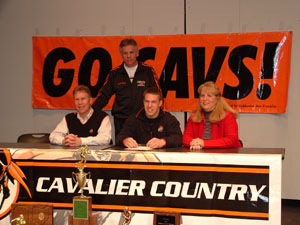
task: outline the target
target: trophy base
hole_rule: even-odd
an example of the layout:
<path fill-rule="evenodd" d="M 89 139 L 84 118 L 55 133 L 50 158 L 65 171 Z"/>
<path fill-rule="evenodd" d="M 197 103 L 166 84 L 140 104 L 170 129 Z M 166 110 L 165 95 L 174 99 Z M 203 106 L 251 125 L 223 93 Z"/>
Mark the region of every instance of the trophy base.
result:
<path fill-rule="evenodd" d="M 88 220 L 78 219 L 76 219 L 74 220 L 72 215 L 69 215 L 68 218 L 68 225 L 97 225 L 97 217 L 93 216 L 90 216 Z"/>
<path fill-rule="evenodd" d="M 86 197 L 76 196 L 74 197 L 73 198 L 73 216 L 69 216 L 68 219 L 68 224 L 71 225 L 96 225 L 97 223 L 97 218 L 93 216 L 92 215 L 92 197 L 88 196 Z"/>
<path fill-rule="evenodd" d="M 165 211 L 154 211 L 154 216 L 153 225 L 180 225 L 180 213 L 177 213 Z"/>

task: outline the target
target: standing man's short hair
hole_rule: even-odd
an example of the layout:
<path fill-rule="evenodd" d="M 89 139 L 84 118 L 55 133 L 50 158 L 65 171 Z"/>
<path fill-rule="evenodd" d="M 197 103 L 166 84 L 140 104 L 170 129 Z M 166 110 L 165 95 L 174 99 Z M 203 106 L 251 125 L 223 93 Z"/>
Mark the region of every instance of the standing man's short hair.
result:
<path fill-rule="evenodd" d="M 119 45 L 120 51 L 121 53 L 122 48 L 125 46 L 132 45 L 136 47 L 136 49 L 138 49 L 138 45 L 136 41 L 134 39 L 130 38 L 127 38 L 123 39 L 120 43 L 120 47 Z"/>
<path fill-rule="evenodd" d="M 85 92 L 86 92 L 91 99 L 92 96 L 90 88 L 84 85 L 78 85 L 75 89 L 74 87 L 73 93 L 73 97 L 75 97 L 75 94 L 80 91 Z"/>
<path fill-rule="evenodd" d="M 145 90 L 143 94 L 143 98 L 145 98 L 146 94 L 152 94 L 157 95 L 159 96 L 159 100 L 163 100 L 163 98 L 162 93 L 160 89 L 154 86 L 152 87 L 150 87 Z"/>

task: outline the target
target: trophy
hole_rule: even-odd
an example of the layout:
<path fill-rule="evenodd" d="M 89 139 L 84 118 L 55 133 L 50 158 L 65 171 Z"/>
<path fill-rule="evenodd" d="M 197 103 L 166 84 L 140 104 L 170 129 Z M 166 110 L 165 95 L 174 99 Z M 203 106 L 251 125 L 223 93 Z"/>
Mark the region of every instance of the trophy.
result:
<path fill-rule="evenodd" d="M 37 204 L 31 203 L 13 203 L 11 206 L 11 224 L 15 225 L 24 224 L 49 225 L 53 225 L 53 205 L 51 204 L 47 204 L 41 203 Z"/>
<path fill-rule="evenodd" d="M 17 222 L 15 224 L 17 225 L 26 224 L 26 221 L 23 214 L 20 214 L 19 217 L 17 217 L 11 220 L 12 225 L 14 221 L 15 222 Z"/>
<path fill-rule="evenodd" d="M 87 177 L 89 176 L 90 179 L 90 172 L 87 173 L 83 171 L 86 166 L 86 155 L 91 153 L 90 152 L 86 144 L 85 146 L 78 149 L 78 150 L 80 153 L 81 160 L 79 162 L 75 163 L 75 167 L 77 168 L 79 172 L 75 173 L 76 172 L 72 172 L 72 176 L 74 181 L 77 183 L 81 193 L 80 197 L 82 198 L 86 198 L 83 193 L 83 190 L 87 182 Z"/>
<path fill-rule="evenodd" d="M 73 180 L 76 182 L 80 190 L 80 196 L 77 196 L 73 197 L 73 216 L 68 216 L 69 225 L 96 225 L 97 221 L 96 217 L 92 216 L 92 199 L 90 196 L 86 196 L 83 194 L 83 190 L 87 182 L 87 178 L 89 180 L 91 175 L 89 171 L 88 173 L 84 172 L 84 168 L 86 167 L 86 156 L 91 153 L 90 152 L 87 146 L 86 144 L 85 146 L 78 149 L 80 153 L 81 159 L 79 162 L 75 163 L 75 167 L 78 169 L 78 173 L 72 172 L 72 174 Z"/>
<path fill-rule="evenodd" d="M 121 224 L 124 225 L 129 225 L 131 221 L 132 216 L 132 212 L 127 208 L 129 207 L 126 207 L 123 212 L 122 216 L 124 219 L 123 223 Z"/>
<path fill-rule="evenodd" d="M 161 211 L 154 211 L 154 216 L 153 225 L 180 225 L 180 213 L 175 212 Z"/>

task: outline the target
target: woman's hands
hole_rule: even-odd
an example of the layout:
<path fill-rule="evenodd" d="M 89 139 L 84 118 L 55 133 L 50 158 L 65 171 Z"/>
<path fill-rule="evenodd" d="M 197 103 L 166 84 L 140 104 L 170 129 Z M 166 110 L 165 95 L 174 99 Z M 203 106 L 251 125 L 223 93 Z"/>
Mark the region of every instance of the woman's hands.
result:
<path fill-rule="evenodd" d="M 204 147 L 204 143 L 203 139 L 197 138 L 193 139 L 190 143 L 190 150 L 193 151 L 199 151 Z"/>

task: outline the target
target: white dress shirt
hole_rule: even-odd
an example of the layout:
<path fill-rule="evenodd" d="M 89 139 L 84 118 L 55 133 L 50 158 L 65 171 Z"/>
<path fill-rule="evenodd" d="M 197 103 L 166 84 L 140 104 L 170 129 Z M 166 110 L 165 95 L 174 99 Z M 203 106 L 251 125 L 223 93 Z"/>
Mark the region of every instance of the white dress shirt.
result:
<path fill-rule="evenodd" d="M 97 136 L 80 137 L 83 146 L 84 145 L 109 145 L 111 140 L 111 129 L 112 131 L 110 120 L 108 114 L 102 121 L 99 127 Z M 51 133 L 49 139 L 52 144 L 56 144 L 61 145 L 63 140 L 69 133 L 68 127 L 67 124 L 65 117 L 61 120 L 61 121 Z M 89 120 L 92 115 L 94 111 L 92 107 L 88 114 L 85 118 L 81 118 L 79 114 L 80 113 L 77 113 L 77 117 L 80 121 L 83 125 L 84 124 Z"/>

